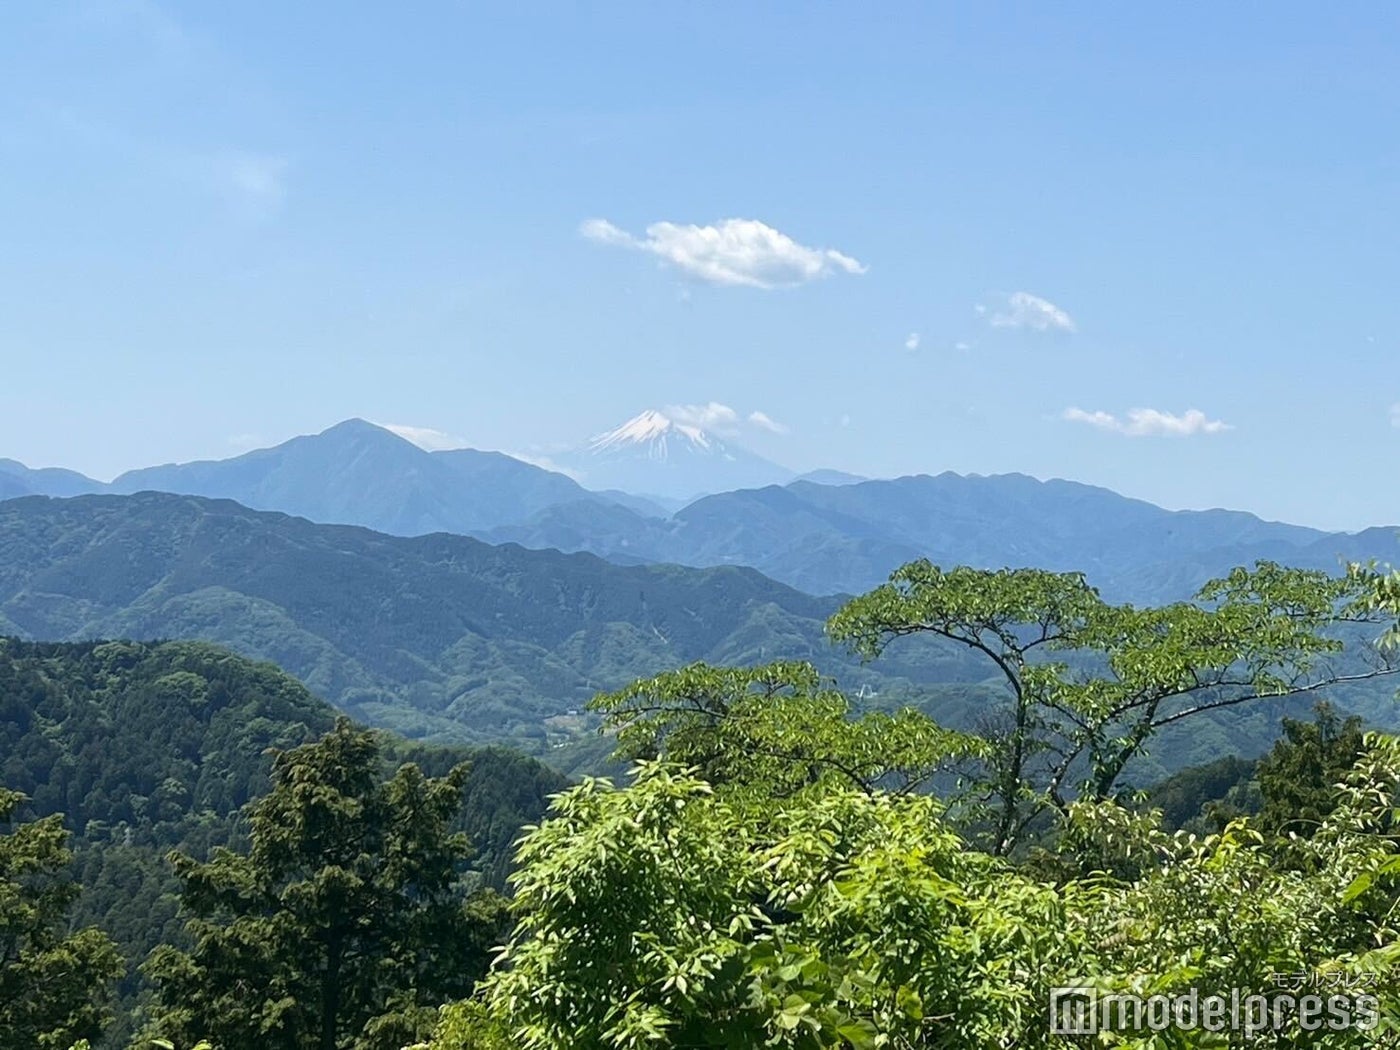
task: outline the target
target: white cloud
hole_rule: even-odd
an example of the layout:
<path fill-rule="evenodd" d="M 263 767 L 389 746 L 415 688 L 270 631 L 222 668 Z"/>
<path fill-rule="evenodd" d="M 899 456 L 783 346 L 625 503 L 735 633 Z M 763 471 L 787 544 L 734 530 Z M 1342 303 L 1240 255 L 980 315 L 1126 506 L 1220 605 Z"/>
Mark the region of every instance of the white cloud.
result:
<path fill-rule="evenodd" d="M 954 344 L 953 350 L 960 352 L 966 352 L 972 348 L 972 344 L 964 341 L 959 341 Z"/>
<path fill-rule="evenodd" d="M 867 268 L 853 258 L 835 250 L 807 247 L 758 220 L 728 219 L 706 226 L 657 222 L 648 226 L 644 237 L 638 237 L 599 217 L 581 223 L 580 234 L 593 242 L 644 251 L 657 256 L 695 278 L 714 284 L 768 289 L 795 286 L 837 273 L 864 274 Z"/>
<path fill-rule="evenodd" d="M 1133 408 L 1122 418 L 1103 411 L 1089 412 L 1072 406 L 1064 411 L 1062 418 L 1067 421 L 1086 424 L 1104 430 L 1134 437 L 1151 436 L 1183 437 L 1204 434 L 1213 434 L 1233 429 L 1231 425 L 1219 420 L 1211 420 L 1200 410 L 1190 409 L 1180 415 L 1149 408 Z"/>
<path fill-rule="evenodd" d="M 1006 328 L 1023 328 L 1039 331 L 1055 330 L 1070 333 L 1076 331 L 1076 324 L 1067 312 L 1045 299 L 1023 291 L 1018 291 L 1008 296 L 1003 305 L 990 315 L 989 322 L 993 327 Z M 986 313 L 986 307 L 978 305 L 978 313 Z"/>
<path fill-rule="evenodd" d="M 904 342 L 904 346 L 906 350 L 913 351 L 917 350 L 920 344 L 921 340 L 920 334 L 916 332 L 911 332 L 906 338 Z"/>
<path fill-rule="evenodd" d="M 761 410 L 754 410 L 745 417 L 729 405 L 712 401 L 704 404 L 678 404 L 665 406 L 664 415 L 677 424 L 697 427 L 722 436 L 738 437 L 747 426 L 776 434 L 786 434 L 790 429 Z"/>
<path fill-rule="evenodd" d="M 670 405 L 665 408 L 664 414 L 674 422 L 720 432 L 737 432 L 740 415 L 730 406 L 712 401 L 705 404 L 684 404 Z"/>
<path fill-rule="evenodd" d="M 468 447 L 468 443 L 463 439 L 437 429 L 408 425 L 383 423 L 378 425 L 404 439 L 427 451 L 440 451 Z"/>
<path fill-rule="evenodd" d="M 764 412 L 756 410 L 749 414 L 748 421 L 755 426 L 775 434 L 785 434 L 789 432 L 789 427 L 773 419 Z"/>

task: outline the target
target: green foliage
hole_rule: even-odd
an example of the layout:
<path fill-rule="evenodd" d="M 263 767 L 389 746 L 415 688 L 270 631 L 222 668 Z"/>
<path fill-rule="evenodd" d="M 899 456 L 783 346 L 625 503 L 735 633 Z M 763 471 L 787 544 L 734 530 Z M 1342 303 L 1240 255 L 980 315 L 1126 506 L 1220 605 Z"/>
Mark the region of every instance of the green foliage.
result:
<path fill-rule="evenodd" d="M 538 755 L 593 728 L 570 720 L 594 694 L 696 659 L 723 663 L 809 658 L 830 672 L 855 662 L 825 644 L 821 624 L 838 602 L 804 595 L 744 568 L 688 569 L 672 565 L 618 566 L 592 556 L 494 546 L 446 534 L 402 538 L 249 510 L 234 503 L 148 492 L 126 497 L 91 496 L 70 500 L 19 500 L 0 502 L 0 615 L 31 637 L 54 639 L 109 637 L 191 638 L 225 645 L 246 657 L 273 661 L 347 714 L 412 737 L 451 742 L 506 742 Z"/>
<path fill-rule="evenodd" d="M 1339 785 L 1364 752 L 1364 736 L 1361 721 L 1358 717 L 1343 718 L 1327 703 L 1319 702 L 1312 722 L 1284 719 L 1284 735 L 1258 764 L 1257 775 L 1263 804 L 1255 824 L 1263 832 L 1270 835 L 1310 837 L 1339 803 Z"/>
<path fill-rule="evenodd" d="M 119 1015 L 98 1046 L 124 1046 L 131 1033 L 131 1017 L 146 989 L 135 968 L 160 942 L 188 946 L 178 912 L 179 884 L 163 856 L 172 848 L 202 860 L 217 846 L 244 847 L 248 838 L 241 807 L 267 792 L 272 749 L 290 749 L 332 729 L 336 713 L 286 674 L 212 646 L 193 643 L 129 643 L 39 644 L 0 638 L 0 772 L 5 785 L 28 794 L 18 813 L 26 819 L 62 815 L 73 848 L 70 876 L 83 890 L 71 908 L 75 925 L 96 925 L 115 940 L 131 968 L 119 984 Z M 543 814 L 547 796 L 563 787 L 563 779 L 531 759 L 499 747 L 479 750 L 405 743 L 385 736 L 382 741 L 388 765 L 414 761 L 428 776 L 442 776 L 465 760 L 470 764 L 454 829 L 466 831 L 479 851 L 472 862 L 474 882 L 503 889 L 518 828 Z"/>
<path fill-rule="evenodd" d="M 115 945 L 101 932 L 90 927 L 69 933 L 68 914 L 79 888 L 61 877 L 71 858 L 64 846 L 65 834 L 57 817 L 19 824 L 0 835 L 0 1046 L 60 1050 L 76 1040 L 96 1037 L 107 1020 L 111 989 L 123 968 Z M 11 821 L 23 797 L 15 792 L 0 790 L 0 825 Z"/>
<path fill-rule="evenodd" d="M 1144 794 L 1145 804 L 1161 812 L 1164 826 L 1171 830 L 1184 829 L 1200 832 L 1219 831 L 1232 819 L 1255 814 L 1262 804 L 1255 779 L 1257 761 L 1228 756 L 1212 762 L 1186 768 L 1149 788 Z"/>
<path fill-rule="evenodd" d="M 938 804 L 928 797 L 837 788 L 761 817 L 753 807 L 733 808 L 702 781 L 666 765 L 642 765 L 626 791 L 592 779 L 558 799 L 551 819 L 530 834 L 522 847 L 515 905 L 520 922 L 487 991 L 487 1004 L 448 1015 L 438 1046 L 509 1045 L 524 1048 L 876 1046 L 877 1035 L 966 1032 L 971 1039 L 993 1032 L 1010 1017 L 1039 1013 L 1040 979 L 1008 987 L 1008 970 L 1018 949 L 1043 975 L 1070 965 L 1083 941 L 1064 924 L 1064 896 L 1029 883 L 987 857 L 967 852 L 957 837 L 941 826 Z"/>
<path fill-rule="evenodd" d="M 1057 836 L 1062 864 L 1054 876 L 968 849 L 931 798 L 833 785 L 771 807 L 735 806 L 703 780 L 665 763 L 642 764 L 624 790 L 594 779 L 566 793 L 521 846 L 516 931 L 479 997 L 444 1011 L 433 1050 L 619 1050 L 646 1047 L 925 1048 L 1057 1047 L 1044 1018 L 1050 987 L 1088 980 L 1103 991 L 1164 994 L 1279 991 L 1278 973 L 1365 980 L 1386 1008 L 1380 1039 L 1395 1033 L 1400 947 L 1390 915 L 1400 901 L 1400 853 L 1389 836 L 1400 779 L 1400 744 L 1377 739 L 1352 788 L 1310 843 L 1306 869 L 1281 863 L 1269 839 L 1240 822 L 1206 838 L 1170 833 L 1107 800 L 1072 803 Z M 1320 1034 L 1289 1028 L 1260 1047 L 1369 1047 L 1378 1033 L 1358 1029 Z M 1211 1046 L 1197 1033 L 1179 1045 L 1125 1032 L 1105 1035 L 1099 1045 L 1128 1047 Z"/>
<path fill-rule="evenodd" d="M 465 994 L 485 968 L 487 948 L 504 932 L 499 900 L 489 893 L 466 900 L 460 881 L 469 849 L 464 835 L 449 831 L 468 773 L 461 765 L 442 778 L 428 779 L 414 764 L 403 765 L 388 781 L 381 780 L 381 751 L 375 737 L 343 720 L 323 739 L 276 756 L 271 790 L 250 808 L 250 850 L 245 854 L 222 848 L 205 864 L 176 852 L 171 858 L 181 882 L 192 948 L 160 947 L 143 967 L 159 989 L 150 1032 L 184 1041 L 207 1033 L 222 1050 L 396 1050 L 425 1030 L 438 1003 Z"/>
<path fill-rule="evenodd" d="M 1346 622 L 1385 622 L 1386 611 L 1376 606 L 1376 581 L 1355 571 L 1342 578 L 1263 562 L 1204 585 L 1194 602 L 1151 608 L 1107 604 L 1080 576 L 1027 569 L 988 571 L 960 567 L 947 571 L 923 560 L 902 567 L 886 584 L 846 605 L 828 623 L 829 634 L 867 658 L 879 657 L 894 639 L 933 635 L 980 654 L 1005 685 L 1004 700 L 986 713 L 981 727 L 990 749 L 975 777 L 975 793 L 991 800 L 982 818 L 989 847 L 999 855 L 1014 851 L 1049 806 L 1064 812 L 1075 795 L 1109 798 L 1125 768 L 1162 728 L 1265 698 L 1298 694 L 1343 681 L 1378 677 L 1396 672 L 1390 664 L 1348 676 L 1328 663 L 1344 646 L 1330 631 Z"/>
<path fill-rule="evenodd" d="M 595 698 L 591 706 L 605 715 L 605 728 L 617 730 L 617 759 L 654 758 L 664 752 L 671 761 L 698 768 L 710 783 L 755 790 L 760 798 L 785 797 L 833 779 L 869 791 L 881 785 L 903 793 L 923 786 L 952 759 L 979 752 L 981 742 L 940 726 L 923 713 L 907 708 L 892 713 L 874 711 L 852 719 L 848 699 L 823 682 L 815 668 L 806 663 L 775 663 L 747 669 L 718 668 L 697 664 L 637 682 L 623 690 Z"/>
<path fill-rule="evenodd" d="M 832 632 L 872 657 L 902 634 L 935 634 L 982 653 L 1005 679 L 1010 720 L 990 723 L 980 749 L 913 724 L 854 718 L 807 664 L 772 664 L 740 672 L 694 665 L 598 698 L 625 755 L 645 756 L 625 788 L 591 778 L 562 796 L 520 845 L 514 932 L 479 996 L 443 1012 L 434 1050 L 638 1050 L 642 1047 L 1033 1049 L 1065 1045 L 1045 1022 L 1050 988 L 1085 982 L 1106 993 L 1226 995 L 1285 991 L 1278 974 L 1373 981 L 1380 1027 L 1305 1032 L 1292 1017 L 1257 1046 L 1362 1047 L 1400 1032 L 1400 937 L 1393 920 L 1400 907 L 1400 741 L 1369 737 L 1343 788 L 1319 800 L 1311 791 L 1357 752 L 1355 730 L 1323 708 L 1314 726 L 1295 725 L 1262 767 L 1274 809 L 1319 813 L 1313 836 L 1281 838 L 1236 819 L 1207 837 L 1163 831 L 1156 812 L 1125 809 L 1109 793 L 1124 765 L 1164 723 L 1313 686 L 1341 647 L 1329 628 L 1376 614 L 1372 582 L 1353 572 L 1344 581 L 1264 564 L 1209 584 L 1196 603 L 1151 610 L 1107 605 L 1077 576 L 1018 571 L 941 570 L 919 562 L 833 618 Z M 908 790 L 948 755 L 974 755 L 986 768 L 979 786 L 994 797 L 987 851 L 971 847 L 942 801 Z M 1097 1045 L 1141 1049 L 1232 1045 L 1227 1037 L 1113 1030 L 1099 1034 Z M 1018 865 L 1005 854 L 1048 803 L 1054 803 L 1047 844 Z M 1069 757 L 1082 760 L 1083 789 L 1072 799 L 1065 787 Z M 902 778 L 911 726 L 919 774 Z M 1211 773 L 1241 786 L 1239 768 Z M 1178 793 L 1206 792 L 1204 775 Z"/>

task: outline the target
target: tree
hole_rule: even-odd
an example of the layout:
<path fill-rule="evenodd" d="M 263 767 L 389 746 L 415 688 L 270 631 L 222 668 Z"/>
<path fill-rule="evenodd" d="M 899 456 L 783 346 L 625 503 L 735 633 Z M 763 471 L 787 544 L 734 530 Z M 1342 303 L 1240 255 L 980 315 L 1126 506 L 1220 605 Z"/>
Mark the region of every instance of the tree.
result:
<path fill-rule="evenodd" d="M 112 987 L 126 968 L 113 943 L 101 932 L 91 927 L 69 934 L 66 917 L 79 889 L 60 876 L 72 859 L 64 844 L 66 835 L 59 816 L 20 824 L 0 836 L 0 1046 L 61 1050 L 78 1040 L 96 1038 L 109 1018 L 107 1009 Z M 9 822 L 24 799 L 19 793 L 0 789 L 0 822 Z"/>
<path fill-rule="evenodd" d="M 982 753 L 983 742 L 969 735 L 946 729 L 921 712 L 907 708 L 894 713 L 874 711 L 852 719 L 850 702 L 804 662 L 779 662 L 751 668 L 722 668 L 696 664 L 638 681 L 620 691 L 598 695 L 589 706 L 605 714 L 606 726 L 617 733 L 616 760 L 652 759 L 664 754 L 669 761 L 699 770 L 709 783 L 769 800 L 834 782 L 870 792 L 878 786 L 904 793 L 922 788 L 954 759 Z"/>
<path fill-rule="evenodd" d="M 833 781 L 769 808 L 734 804 L 702 779 L 665 763 L 641 763 L 626 788 L 590 779 L 558 798 L 550 817 L 523 839 L 516 878 L 518 926 L 478 997 L 446 1009 L 431 1050 L 693 1050 L 763 1046 L 783 1050 L 1050 1050 L 1072 1044 L 1046 1023 L 1051 989 L 1089 980 L 1100 993 L 1168 996 L 1300 993 L 1277 975 L 1301 975 L 1307 986 L 1372 996 L 1342 1029 L 1307 1030 L 1296 1009 L 1248 1040 L 1250 1046 L 1338 1050 L 1391 1044 L 1400 1014 L 1400 946 L 1391 916 L 1400 896 L 1400 851 L 1378 825 L 1390 825 L 1400 757 L 1396 741 L 1374 740 L 1348 792 L 1311 841 L 1298 844 L 1312 862 L 1300 869 L 1279 864 L 1271 841 L 1239 821 L 1212 836 L 1172 835 L 1112 801 L 1075 801 L 1061 820 L 1062 875 L 1051 876 L 971 848 L 949 827 L 938 800 Z M 1234 1045 L 1247 1034 L 1160 1031 L 1103 1031 L 1093 1044 L 1137 1050 Z"/>
<path fill-rule="evenodd" d="M 1006 686 L 1006 703 L 986 713 L 981 730 L 989 749 L 979 767 L 974 794 L 986 800 L 982 822 L 991 852 L 1007 855 L 1023 841 L 1028 828 L 1050 808 L 1066 813 L 1073 798 L 1108 799 L 1127 765 L 1158 729 L 1196 716 L 1270 697 L 1288 697 L 1338 683 L 1374 678 L 1400 670 L 1387 660 L 1346 673 L 1334 661 L 1344 647 L 1333 631 L 1342 624 L 1387 622 L 1400 610 L 1400 584 L 1388 585 L 1372 571 L 1354 567 L 1343 578 L 1261 562 L 1205 584 L 1194 600 L 1151 609 L 1109 604 L 1078 574 L 1027 569 L 985 570 L 961 567 L 945 571 L 923 559 L 899 568 L 886 584 L 844 605 L 827 624 L 831 637 L 875 659 L 893 640 L 912 635 L 933 635 L 980 653 Z"/>
<path fill-rule="evenodd" d="M 1263 803 L 1255 825 L 1266 834 L 1310 837 L 1340 802 L 1339 784 L 1364 752 L 1364 735 L 1360 717 L 1342 718 L 1330 704 L 1320 701 L 1315 707 L 1313 721 L 1283 719 L 1283 736 L 1259 762 L 1256 771 Z"/>
<path fill-rule="evenodd" d="M 1150 1050 L 1167 1046 L 1223 1046 L 1240 1036 L 1274 1048 L 1363 1048 L 1400 1031 L 1400 943 L 1393 918 L 1400 903 L 1400 843 L 1394 831 L 1400 786 L 1400 740 L 1371 737 L 1311 839 L 1282 842 L 1239 820 L 1206 837 L 1162 831 L 1155 813 L 1124 810 L 1112 795 L 1119 773 L 1158 727 L 1201 713 L 1334 681 L 1389 673 L 1388 664 L 1346 675 L 1328 664 L 1341 644 L 1327 633 L 1336 624 L 1390 616 L 1373 579 L 1356 572 L 1341 580 L 1264 565 L 1211 584 L 1196 602 L 1145 610 L 1106 604 L 1075 575 L 938 569 L 919 562 L 898 572 L 890 588 L 851 603 L 832 620 L 832 632 L 873 655 L 893 637 L 926 631 L 980 650 L 1007 680 L 1006 718 L 989 720 L 977 747 L 912 711 L 851 720 L 845 702 L 803 664 L 731 670 L 691 666 L 598 698 L 624 755 L 643 756 L 626 787 L 591 779 L 558 797 L 547 820 L 528 831 L 518 852 L 514 932 L 478 996 L 445 1010 L 432 1050 L 625 1050 L 698 1048 L 1044 1050 L 1069 1044 L 1046 1021 L 1050 989 L 1089 979 L 1097 993 L 1175 996 L 1297 992 L 1280 974 L 1369 994 L 1347 1019 L 1320 1032 L 1299 1014 L 1269 1017 L 1269 1033 L 1156 1032 L 1113 1020 L 1094 1045 Z M 918 790 L 950 755 L 982 762 L 981 786 L 991 797 L 984 851 L 966 839 L 941 800 Z M 1041 814 L 1056 827 L 1033 865 L 1009 855 L 1028 823 Z"/>
<path fill-rule="evenodd" d="M 175 852 L 170 858 L 180 879 L 191 949 L 161 946 L 143 968 L 158 988 L 158 1007 L 149 1033 L 185 1044 L 206 1035 L 221 1050 L 397 1050 L 430 1028 L 436 1004 L 465 994 L 485 968 L 488 948 L 503 932 L 500 899 L 489 893 L 466 899 L 459 880 L 469 851 L 464 835 L 448 833 L 468 771 L 464 764 L 442 778 L 426 779 L 416 765 L 404 764 L 388 781 L 382 780 L 377 738 L 342 719 L 324 739 L 274 756 L 272 790 L 250 808 L 248 853 L 219 848 L 206 864 Z"/>

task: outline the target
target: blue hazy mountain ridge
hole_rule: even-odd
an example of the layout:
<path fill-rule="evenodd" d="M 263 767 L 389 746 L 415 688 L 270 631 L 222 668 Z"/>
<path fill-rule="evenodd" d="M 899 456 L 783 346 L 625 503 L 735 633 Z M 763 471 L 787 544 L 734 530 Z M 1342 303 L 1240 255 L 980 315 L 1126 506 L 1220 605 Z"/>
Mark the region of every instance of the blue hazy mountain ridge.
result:
<path fill-rule="evenodd" d="M 1031 566 L 1059 571 L 1081 571 L 1112 600 L 1155 602 L 1187 598 L 1206 580 L 1236 565 L 1267 559 L 1312 568 L 1336 569 L 1343 560 L 1395 561 L 1400 550 L 1392 527 L 1345 535 L 1264 520 L 1242 511 L 1170 511 L 1096 487 L 1062 480 L 1041 481 L 1023 475 L 969 476 L 946 473 L 832 486 L 805 482 L 717 494 L 692 502 L 664 522 L 611 513 L 593 523 L 590 509 L 576 505 L 549 507 L 521 525 L 501 527 L 482 534 L 488 540 L 694 565 L 744 564 L 808 593 L 859 593 L 882 582 L 894 567 L 921 556 L 944 565 L 965 564 L 980 567 Z"/>
<path fill-rule="evenodd" d="M 61 468 L 30 468 L 12 459 L 0 459 L 0 499 L 32 494 L 58 496 L 72 496 L 100 491 L 104 486 L 100 483 L 77 472 Z"/>
<path fill-rule="evenodd" d="M 229 459 L 163 466 L 128 472 L 106 486 L 68 470 L 33 470 L 0 459 L 0 500 L 24 495 L 153 490 L 231 499 L 251 508 L 286 512 L 324 523 L 359 525 L 396 536 L 448 532 L 532 548 L 593 553 L 619 564 L 745 565 L 809 594 L 859 593 L 879 583 L 897 566 L 916 557 L 989 568 L 1024 565 L 1084 573 L 1112 600 L 1161 601 L 1187 597 L 1205 580 L 1235 565 L 1266 559 L 1330 569 L 1344 559 L 1396 560 L 1393 529 L 1349 536 L 1264 520 L 1238 510 L 1170 511 L 1095 486 L 1016 475 L 918 475 L 886 480 L 862 480 L 842 472 L 820 471 L 783 485 L 738 486 L 753 465 L 730 443 L 656 412 L 645 412 L 576 452 L 589 463 L 620 464 L 650 494 L 669 470 L 689 489 L 706 477 L 729 488 L 689 502 L 673 497 L 590 491 L 568 476 L 498 453 L 468 449 L 428 452 L 384 428 L 358 420 Z M 785 471 L 756 456 L 759 475 Z"/>
<path fill-rule="evenodd" d="M 868 477 L 833 469 L 821 468 L 800 474 L 792 480 L 799 482 L 803 481 L 825 485 L 850 485 L 872 480 Z"/>
<path fill-rule="evenodd" d="M 146 490 L 231 499 L 254 509 L 276 510 L 321 522 L 355 524 L 396 535 L 421 535 L 439 531 L 465 533 L 527 518 L 544 507 L 570 501 L 607 502 L 607 498 L 587 491 L 569 478 L 497 452 L 463 449 L 429 452 L 379 426 L 354 418 L 314 435 L 298 437 L 271 448 L 253 451 L 230 459 L 166 465 L 130 471 L 118 477 L 106 490 L 122 494 Z"/>

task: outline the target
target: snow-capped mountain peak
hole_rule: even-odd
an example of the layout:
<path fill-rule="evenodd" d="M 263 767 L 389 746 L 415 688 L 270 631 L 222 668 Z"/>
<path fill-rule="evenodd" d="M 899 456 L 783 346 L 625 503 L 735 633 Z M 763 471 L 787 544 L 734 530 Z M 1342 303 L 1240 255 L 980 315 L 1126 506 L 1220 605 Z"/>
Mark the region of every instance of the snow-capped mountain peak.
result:
<path fill-rule="evenodd" d="M 592 454 L 602 454 L 630 449 L 644 449 L 650 457 L 665 460 L 670 456 L 669 440 L 673 438 L 681 439 L 698 449 L 711 450 L 712 444 L 710 436 L 699 427 L 677 422 L 657 410 L 648 409 L 614 429 L 594 437 L 587 448 Z"/>
<path fill-rule="evenodd" d="M 787 482 L 793 473 L 737 445 L 728 436 L 721 437 L 690 422 L 682 422 L 661 411 L 649 408 L 612 430 L 599 434 L 581 447 L 556 459 L 587 487 L 598 489 L 617 489 L 628 492 L 688 499 L 701 494 Z"/>

